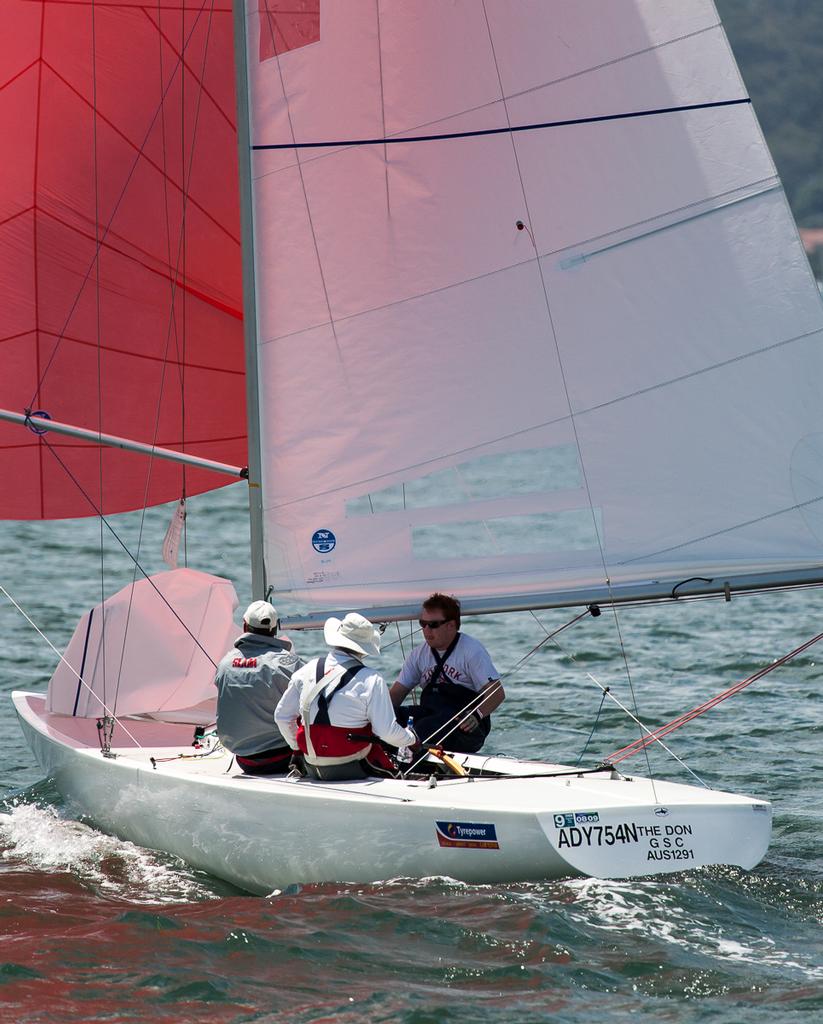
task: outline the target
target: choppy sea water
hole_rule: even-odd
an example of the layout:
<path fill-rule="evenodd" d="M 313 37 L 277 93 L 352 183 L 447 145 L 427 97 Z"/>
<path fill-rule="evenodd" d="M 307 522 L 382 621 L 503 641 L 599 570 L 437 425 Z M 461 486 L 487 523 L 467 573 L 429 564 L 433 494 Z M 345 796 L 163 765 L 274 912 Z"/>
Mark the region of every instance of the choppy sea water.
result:
<path fill-rule="evenodd" d="M 823 642 L 670 737 L 670 746 L 706 784 L 770 799 L 775 804 L 775 835 L 766 859 L 754 870 L 710 869 L 639 881 L 574 880 L 501 886 L 466 885 L 446 878 L 387 880 L 376 885 L 297 886 L 266 898 L 250 897 L 169 857 L 111 838 L 71 819 L 22 740 L 8 699 L 0 708 L 0 1021 L 306 1022 L 506 1022 L 575 1024 L 637 1020 L 729 1024 L 823 1019 L 823 766 Z M 485 618 L 465 625 L 488 645 L 506 681 L 507 695 L 486 748 L 522 756 L 592 763 L 637 736 L 624 713 L 601 703 L 600 681 L 651 725 L 668 721 L 786 653 L 822 629 L 823 592 L 811 591 L 631 609 L 582 620 L 511 673 L 526 653 L 575 613 L 562 611 Z M 0 582 L 53 645 L 62 651 L 82 611 L 125 582 L 126 559 L 109 537 L 101 569 L 99 523 L 0 524 Z M 249 592 L 244 491 L 240 486 L 190 502 L 188 564 L 233 578 L 243 606 Z M 0 654 L 3 689 L 44 689 L 57 658 L 19 610 L 0 593 Z M 169 510 L 153 510 L 142 525 L 138 515 L 114 519 L 116 530 L 151 572 L 160 568 L 159 548 Z M 410 642 L 393 635 L 380 664 L 391 680 Z M 662 752 L 652 753 L 649 767 L 663 777 L 695 781 Z M 306 656 L 320 652 L 316 635 L 296 638 Z"/>

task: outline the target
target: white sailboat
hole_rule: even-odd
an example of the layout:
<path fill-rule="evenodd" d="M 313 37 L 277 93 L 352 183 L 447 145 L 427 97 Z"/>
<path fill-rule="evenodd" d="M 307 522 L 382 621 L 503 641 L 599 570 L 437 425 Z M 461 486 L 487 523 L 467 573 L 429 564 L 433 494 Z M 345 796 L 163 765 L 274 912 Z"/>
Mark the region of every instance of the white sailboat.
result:
<path fill-rule="evenodd" d="M 356 608 L 377 622 L 416 617 L 421 598 L 434 589 L 456 593 L 467 614 L 701 596 L 820 582 L 821 304 L 790 212 L 713 4 L 632 0 L 590 5 L 493 0 L 306 3 L 296 15 L 274 0 L 245 0 L 235 14 L 254 593 L 273 592 L 296 630 Z M 264 892 L 288 883 L 440 875 L 475 881 L 657 874 L 710 864 L 756 865 L 768 848 L 772 807 L 764 800 L 624 774 L 607 765 L 581 769 L 493 756 L 461 756 L 465 777 L 438 773 L 433 762 L 411 777 L 338 783 L 242 776 L 225 750 L 191 747 L 193 726 L 211 717 L 213 664 L 228 646 L 236 597 L 226 580 L 182 568 L 131 586 L 82 621 L 46 694 L 16 693 L 14 704 L 35 757 L 73 807 L 104 830 L 175 855 L 249 890 Z M 139 27 L 125 8 L 98 13 L 97 40 L 128 38 L 138 64 L 142 39 L 160 40 L 159 101 L 144 97 L 144 140 L 97 197 L 91 239 L 70 270 L 49 265 L 62 287 L 45 294 L 53 343 L 18 389 L 4 419 L 31 428 L 41 410 L 51 418 L 48 434 L 29 434 L 24 456 L 36 459 L 44 489 L 29 498 L 42 516 L 116 510 L 180 497 L 178 469 L 151 476 L 117 469 L 134 455 L 100 454 L 104 432 L 197 455 L 187 491 L 210 488 L 238 455 L 236 333 L 229 237 L 206 199 L 230 206 L 214 178 L 224 158 L 228 17 L 197 3 L 174 23 L 162 2 Z M 114 363 L 134 377 L 149 354 L 196 392 L 185 414 L 173 412 L 165 376 L 142 410 L 109 389 Z M 150 238 L 151 173 L 174 179 L 179 244 Z M 51 383 L 48 366 L 71 360 L 72 345 L 98 353 L 75 368 L 101 400 L 89 410 Z M 162 166 L 159 145 L 174 128 L 165 106 L 178 94 L 190 116 L 178 125 L 185 158 L 175 171 Z M 132 276 L 137 306 L 158 334 L 145 348 L 136 312 L 117 335 L 119 303 Z M 117 103 L 118 64 L 91 62 L 96 95 Z M 195 145 L 194 108 L 216 132 Z M 229 251 L 210 264 L 205 243 L 214 235 Z M 93 455 L 78 454 L 75 439 L 76 427 L 85 428 Z M 37 194 L 35 241 L 50 224 Z M 97 105 L 103 147 L 112 117 Z M 63 214 L 65 231 L 77 233 L 81 217 Z M 54 469 L 54 452 L 70 462 L 70 474 Z M 156 278 L 170 301 L 158 314 Z M 153 198 L 168 212 L 169 190 Z"/>

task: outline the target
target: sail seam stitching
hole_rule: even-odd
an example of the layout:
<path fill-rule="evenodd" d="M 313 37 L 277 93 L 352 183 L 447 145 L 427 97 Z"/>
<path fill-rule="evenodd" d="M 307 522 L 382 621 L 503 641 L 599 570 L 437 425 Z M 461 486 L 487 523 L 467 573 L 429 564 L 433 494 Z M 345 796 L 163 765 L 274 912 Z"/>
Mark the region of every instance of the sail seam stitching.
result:
<path fill-rule="evenodd" d="M 792 512 L 797 512 L 816 504 L 823 500 L 823 493 L 815 497 L 766 513 L 760 516 L 731 525 L 690 539 L 681 543 L 616 562 L 619 565 L 627 565 L 639 562 L 691 546 L 698 543 L 731 533 Z"/>
<path fill-rule="evenodd" d="M 152 274 L 169 281 L 173 280 L 173 267 L 130 242 L 127 243 L 143 258 L 128 252 L 107 240 L 100 239 L 100 250 L 115 254 Z M 242 319 L 242 312 L 222 301 L 192 286 L 177 279 L 177 286 L 188 294 L 237 319 Z M 41 208 L 37 212 L 69 231 L 80 237 L 93 241 L 93 236 L 89 233 L 48 211 Z M 64 329 L 59 333 L 49 332 L 60 338 L 69 337 Z M 160 265 L 154 267 L 147 261 L 153 261 Z M 114 232 L 110 232 L 115 238 L 119 237 Z"/>
<path fill-rule="evenodd" d="M 150 124 L 149 130 L 141 143 L 138 145 L 110 120 L 104 116 L 98 115 L 100 121 L 125 143 L 134 154 L 137 161 L 141 159 L 164 179 L 164 184 L 168 183 L 182 196 L 185 187 L 166 175 L 161 166 L 156 163 L 145 151 L 146 143 L 154 123 L 164 106 L 169 89 L 177 74 L 176 69 L 171 75 L 166 90 L 161 96 L 161 100 Z M 189 197 L 189 200 L 203 216 L 232 241 L 239 245 L 239 239 L 204 206 L 195 199 Z M 63 85 L 89 108 L 89 101 L 46 60 L 42 63 L 54 76 Z M 194 74 L 178 57 L 178 66 Z M 127 181 L 127 183 L 133 173 L 133 169 Z"/>
<path fill-rule="evenodd" d="M 33 212 L 37 212 L 37 207 L 35 203 L 31 203 L 33 204 L 12 214 L 8 217 L 0 221 L 0 228 L 1 228 L 25 215 Z"/>
<path fill-rule="evenodd" d="M 160 361 L 161 357 L 147 352 L 140 352 L 110 344 L 102 344 L 103 351 L 116 355 L 126 355 L 135 360 Z M 203 363 L 186 362 L 186 366 L 192 369 L 229 375 L 242 376 L 244 372 L 242 369 L 235 369 Z M 40 333 L 46 337 L 59 338 L 76 345 L 90 347 L 96 343 L 93 341 L 66 334 L 60 335 L 46 328 L 42 328 Z M 30 330 L 7 338 L 0 338 L 0 344 L 17 340 L 32 333 Z M 171 364 L 175 366 L 176 360 L 168 360 Z"/>
<path fill-rule="evenodd" d="M 20 78 L 30 71 L 40 63 L 42 59 L 42 53 L 41 56 L 37 57 L 26 66 L 18 71 L 10 78 L 0 84 L 0 92 L 2 92 Z"/>
<path fill-rule="evenodd" d="M 694 38 L 722 27 L 719 22 L 713 25 L 659 44 L 629 53 L 622 57 L 596 65 L 557 79 L 548 81 L 507 95 L 501 90 L 501 99 L 497 99 L 455 112 L 435 121 L 422 122 L 415 126 L 398 129 L 398 132 L 418 131 L 431 125 L 441 124 L 446 121 L 491 109 L 501 102 L 516 100 L 540 91 L 633 59 L 688 39 Z M 335 142 L 306 143 L 301 145 L 311 148 L 337 147 L 357 144 L 357 139 L 347 142 Z M 371 145 L 389 142 L 416 141 L 395 134 L 382 139 L 370 140 Z M 302 144 L 293 143 L 258 148 L 279 148 L 283 149 L 296 148 Z M 723 101 L 727 103 L 751 103 L 749 97 L 734 101 Z M 325 159 L 335 154 L 323 154 L 309 159 Z M 287 168 L 279 168 L 269 174 L 278 173 Z M 497 133 L 515 129 L 496 129 Z M 434 138 L 449 138 L 448 133 Z M 722 104 L 706 104 L 705 106 L 713 106 Z"/>
<path fill-rule="evenodd" d="M 685 213 L 698 207 L 713 204 L 706 212 L 712 212 L 746 199 L 755 197 L 783 187 L 777 175 L 769 175 L 768 177 L 754 180 L 727 190 L 682 205 L 619 227 L 602 234 L 589 237 L 540 254 L 541 259 L 562 254 L 633 230 L 648 224 Z M 677 223 L 688 221 L 687 217 Z M 634 237 L 646 237 L 642 235 Z"/>
<path fill-rule="evenodd" d="M 336 328 L 326 277 L 320 252 L 320 248 L 309 198 L 302 163 L 298 156 L 294 166 L 298 174 L 306 212 L 306 216 L 328 316 L 328 323 L 331 328 L 341 373 L 348 389 L 350 385 L 342 350 Z M 277 60 L 277 71 L 285 107 L 289 134 L 294 141 L 295 135 L 292 113 L 292 106 L 289 100 L 289 93 L 286 84 L 282 61 Z M 261 148 L 251 143 L 250 149 L 254 151 Z"/>
<path fill-rule="evenodd" d="M 669 210 L 614 229 L 606 234 L 595 236 L 510 263 L 504 266 L 376 306 L 366 308 L 315 323 L 294 331 L 284 333 L 261 341 L 261 345 L 278 343 L 335 323 L 339 324 L 378 312 L 393 308 L 470 284 L 478 282 L 524 267 L 541 260 L 580 248 L 606 238 L 625 233 L 647 224 L 684 213 L 698 206 L 717 202 L 744 190 L 764 186 L 754 193 L 748 193 L 740 198 L 708 209 L 706 213 L 724 209 L 738 201 L 763 195 L 782 187 L 779 182 L 767 185 L 775 179 L 771 177 L 752 182 Z M 647 232 L 628 240 L 641 239 L 654 232 Z M 687 222 L 689 217 L 672 225 Z M 614 247 L 609 245 L 601 252 Z M 586 258 L 581 256 L 581 262 Z"/>
<path fill-rule="evenodd" d="M 45 367 L 42 372 L 38 371 L 38 378 L 36 390 L 29 405 L 34 406 L 36 397 L 42 386 L 60 347 L 60 340 L 73 316 L 95 264 L 99 258 L 99 248 L 92 256 L 66 317 L 57 342 Z M 106 238 L 133 176 L 136 171 L 159 113 L 159 106 L 150 119 L 143 141 L 134 158 L 131 168 L 126 174 L 125 181 L 113 208 L 100 241 L 101 246 Z M 160 101 L 160 106 L 164 103 L 181 66 L 179 58 Z M 196 13 L 188 38 L 193 36 L 205 7 L 205 1 Z"/>
<path fill-rule="evenodd" d="M 596 412 L 613 405 L 674 385 L 690 378 L 725 368 L 740 362 L 813 337 L 823 332 L 823 326 L 804 333 L 728 359 L 614 398 L 602 403 L 577 410 L 574 415 L 578 417 Z M 476 444 L 416 463 L 400 467 L 392 472 L 348 483 L 346 487 L 362 487 L 404 473 L 434 465 L 448 459 L 464 456 L 477 450 L 565 422 L 570 417 L 565 415 L 524 427 L 506 434 L 484 440 Z M 332 488 L 324 491 L 316 492 L 271 505 L 270 509 L 277 509 L 336 493 L 344 488 Z"/>
<path fill-rule="evenodd" d="M 598 520 L 580 439 L 557 330 L 552 311 L 548 284 L 543 262 L 539 258 L 538 248 L 531 230 L 531 213 L 528 194 L 523 179 L 514 133 L 509 135 L 527 218 L 527 230 L 537 255 L 536 268 L 541 284 L 549 331 L 549 343 L 553 344 L 573 436 L 593 531 L 597 544 L 604 581 L 611 597 L 612 586 L 602 536 L 602 527 Z M 616 606 L 612 604 L 613 619 L 626 677 L 634 705 L 635 715 L 639 718 L 639 710 L 629 663 Z M 485 1 L 483 0 L 483 9 L 493 57 L 501 93 L 504 92 Z M 503 106 L 507 121 L 510 125 L 508 102 L 504 97 Z"/>

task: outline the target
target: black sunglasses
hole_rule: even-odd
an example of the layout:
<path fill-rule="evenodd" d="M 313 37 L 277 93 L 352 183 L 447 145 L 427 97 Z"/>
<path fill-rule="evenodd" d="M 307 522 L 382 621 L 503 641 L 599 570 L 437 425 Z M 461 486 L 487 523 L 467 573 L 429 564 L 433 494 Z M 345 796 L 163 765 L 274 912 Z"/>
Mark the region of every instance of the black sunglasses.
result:
<path fill-rule="evenodd" d="M 418 623 L 421 629 L 438 629 L 446 623 L 452 621 L 451 619 L 428 620 L 420 619 Z"/>

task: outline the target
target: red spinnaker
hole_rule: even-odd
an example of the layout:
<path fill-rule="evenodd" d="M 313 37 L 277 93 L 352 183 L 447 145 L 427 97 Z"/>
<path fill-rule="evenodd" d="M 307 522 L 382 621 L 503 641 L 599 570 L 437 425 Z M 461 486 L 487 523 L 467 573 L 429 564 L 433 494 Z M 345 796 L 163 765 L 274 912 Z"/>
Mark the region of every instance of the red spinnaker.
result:
<path fill-rule="evenodd" d="M 0 36 L 0 130 L 5 141 L 0 184 L 0 406 L 16 412 L 43 410 L 57 420 L 242 466 L 247 461 L 232 20 L 229 0 L 149 0 L 145 3 L 8 0 Z M 182 493 L 184 469 L 177 465 L 50 435 L 42 439 L 24 428 L 0 422 L 0 514 L 6 518 L 52 518 L 116 512 L 174 499 Z M 231 482 L 229 477 L 185 469 L 185 492 L 192 494 Z"/>

